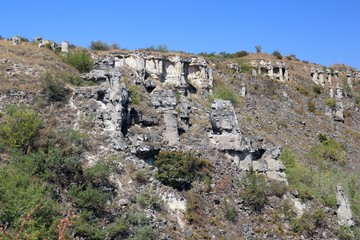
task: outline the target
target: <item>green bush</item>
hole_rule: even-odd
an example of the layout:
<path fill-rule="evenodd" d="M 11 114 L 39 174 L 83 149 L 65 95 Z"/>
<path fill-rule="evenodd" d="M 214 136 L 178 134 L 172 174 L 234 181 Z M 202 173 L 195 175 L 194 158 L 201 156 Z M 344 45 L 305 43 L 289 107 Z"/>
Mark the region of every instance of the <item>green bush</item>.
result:
<path fill-rule="evenodd" d="M 280 52 L 276 50 L 271 54 L 274 56 L 278 59 L 282 59 L 282 56 Z"/>
<path fill-rule="evenodd" d="M 106 51 L 110 50 L 111 48 L 107 43 L 100 41 L 92 41 L 90 45 L 90 48 L 91 50 Z"/>
<path fill-rule="evenodd" d="M 356 96 L 358 97 L 355 97 L 355 105 L 360 108 L 360 96 Z"/>
<path fill-rule="evenodd" d="M 130 94 L 131 98 L 131 103 L 135 105 L 139 105 L 141 102 L 142 101 L 139 88 L 137 85 L 132 85 L 128 86 L 128 87 L 131 92 Z"/>
<path fill-rule="evenodd" d="M 144 171 L 142 170 L 137 170 L 137 172 L 136 170 L 134 174 L 135 180 L 139 183 L 143 183 L 143 184 L 147 182 L 147 177 Z"/>
<path fill-rule="evenodd" d="M 240 58 L 240 57 L 244 57 L 248 55 L 249 53 L 246 51 L 239 51 L 235 53 L 234 52 L 234 56 Z"/>
<path fill-rule="evenodd" d="M 227 100 L 231 101 L 234 106 L 237 107 L 242 103 L 242 100 L 240 96 L 230 87 L 224 84 L 220 84 L 214 87 L 214 94 L 212 99 L 210 100 L 217 99 Z"/>
<path fill-rule="evenodd" d="M 163 183 L 163 184 L 168 185 L 176 189 L 188 189 L 191 187 L 191 183 L 198 177 L 202 174 L 199 173 L 204 169 L 206 169 L 211 166 L 208 161 L 204 159 L 198 158 L 193 156 L 189 153 L 174 152 L 168 151 L 161 151 L 156 157 L 155 164 L 157 171 L 155 175 L 157 179 Z"/>
<path fill-rule="evenodd" d="M 7 231 L 11 237 L 8 239 L 55 239 L 53 231 L 57 220 L 60 216 L 59 207 L 57 203 L 50 198 L 44 185 L 30 174 L 26 172 L 21 168 L 15 168 L 12 166 L 0 167 L 0 224 L 7 224 Z M 17 238 L 14 236 L 20 234 Z M 28 214 L 29 218 L 25 218 Z M 24 230 L 21 232 L 21 227 Z M 20 226 L 24 223 L 23 227 Z"/>
<path fill-rule="evenodd" d="M 262 49 L 260 45 L 256 45 L 255 48 L 256 52 L 259 53 L 263 50 Z"/>
<path fill-rule="evenodd" d="M 69 191 L 69 195 L 73 200 L 75 204 L 78 208 L 81 208 L 95 211 L 96 212 L 101 212 L 104 208 L 108 198 L 109 198 L 109 194 L 98 189 L 93 187 L 91 184 L 88 184 L 84 187 L 77 185 L 73 184 L 70 189 Z"/>
<path fill-rule="evenodd" d="M 318 95 L 321 94 L 321 87 L 317 85 L 316 84 L 313 88 L 313 90 L 314 94 Z"/>
<path fill-rule="evenodd" d="M 235 221 L 238 213 L 237 212 L 236 207 L 228 202 L 226 199 L 224 202 L 224 209 L 223 207 L 224 216 L 227 220 L 231 221 Z"/>
<path fill-rule="evenodd" d="M 0 132 L 0 141 L 3 145 L 7 147 L 20 149 L 24 151 L 29 151 L 34 145 L 34 140 L 38 137 L 40 128 L 42 125 L 42 121 L 36 112 L 25 106 L 7 105 L 5 108 L 5 112 L 1 119 Z"/>
<path fill-rule="evenodd" d="M 342 166 L 345 164 L 345 160 L 347 155 L 347 151 L 344 145 L 330 138 L 326 138 L 328 139 L 323 139 L 322 142 L 312 147 L 309 153 L 309 158 L 315 161 L 315 163 L 322 167 L 323 165 L 328 166 L 334 163 L 336 163 Z"/>
<path fill-rule="evenodd" d="M 330 107 L 331 109 L 335 110 L 336 106 L 336 99 L 331 98 L 327 98 L 326 100 L 325 98 L 325 105 Z"/>
<path fill-rule="evenodd" d="M 245 175 L 241 182 L 243 189 L 241 193 L 241 196 L 244 200 L 253 210 L 257 212 L 261 212 L 261 211 L 267 202 L 267 195 L 266 191 L 268 187 L 264 176 L 256 174 L 254 170 L 251 167 L 250 169 Z"/>
<path fill-rule="evenodd" d="M 158 235 L 158 232 L 151 227 L 149 226 L 140 226 L 142 227 L 137 227 L 134 231 L 134 237 L 130 239 L 132 240 L 156 240 Z"/>
<path fill-rule="evenodd" d="M 63 79 L 60 78 L 56 75 L 49 72 L 47 72 L 44 79 L 43 84 L 43 90 L 48 100 L 55 102 L 59 101 L 63 101 L 65 98 L 67 91 L 65 87 L 65 83 Z"/>
<path fill-rule="evenodd" d="M 316 209 L 312 211 L 305 212 L 301 217 L 293 219 L 290 224 L 292 230 L 298 233 L 305 234 L 311 236 L 312 236 L 315 230 L 324 225 L 325 217 L 324 212 L 320 209 Z"/>
<path fill-rule="evenodd" d="M 82 73 L 91 71 L 93 68 L 93 62 L 88 52 L 84 49 L 78 49 L 80 50 L 71 51 L 64 55 L 62 58 L 64 62 L 72 66 Z"/>
<path fill-rule="evenodd" d="M 98 161 L 95 165 L 89 168 L 84 171 L 84 175 L 86 180 L 96 185 L 99 185 L 103 183 L 108 181 L 108 177 L 110 176 L 111 170 L 109 166 L 106 162 L 102 161 Z"/>

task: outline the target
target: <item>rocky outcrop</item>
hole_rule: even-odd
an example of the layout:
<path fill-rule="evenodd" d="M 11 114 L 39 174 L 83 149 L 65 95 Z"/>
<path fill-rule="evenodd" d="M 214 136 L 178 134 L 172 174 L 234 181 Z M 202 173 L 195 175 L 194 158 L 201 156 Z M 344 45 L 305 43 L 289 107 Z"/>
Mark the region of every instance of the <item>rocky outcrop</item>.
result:
<path fill-rule="evenodd" d="M 199 89 L 208 90 L 213 87 L 213 82 L 212 69 L 205 60 L 204 58 L 196 57 L 181 57 L 177 55 L 166 57 L 162 55 L 150 54 L 143 52 L 137 52 L 135 53 L 113 54 L 113 59 L 115 68 L 130 67 L 137 71 L 141 79 L 146 80 L 150 78 L 161 82 L 167 85 L 176 87 L 185 90 L 189 88 L 189 85 Z"/>
<path fill-rule="evenodd" d="M 225 153 L 229 160 L 233 161 L 234 165 L 241 170 L 248 171 L 252 167 L 256 172 L 265 174 L 270 178 L 279 181 L 287 182 L 285 173 L 283 172 L 285 168 L 279 159 L 281 151 L 281 147 L 267 148 L 263 143 L 263 139 L 258 139 L 256 142 L 251 139 L 243 138 L 238 125 L 238 120 L 234 109 L 230 101 L 217 99 L 212 103 L 212 110 L 210 114 L 210 119 L 212 127 L 212 130 L 209 134 L 209 141 L 214 147 L 216 149 Z"/>
<path fill-rule="evenodd" d="M 273 64 L 271 61 L 261 60 L 263 59 L 259 60 L 255 60 L 251 62 L 252 65 L 255 69 L 255 71 L 251 71 L 253 75 L 266 76 L 270 77 L 272 79 L 276 79 L 280 81 L 280 82 L 284 82 L 289 80 L 288 69 L 287 65 L 285 63 L 278 61 Z"/>
<path fill-rule="evenodd" d="M 346 195 L 344 191 L 344 189 L 342 185 L 338 185 L 336 188 L 336 196 L 338 208 L 337 211 L 338 224 L 342 226 L 354 226 L 354 221 L 352 215 L 351 208 L 348 197 Z"/>

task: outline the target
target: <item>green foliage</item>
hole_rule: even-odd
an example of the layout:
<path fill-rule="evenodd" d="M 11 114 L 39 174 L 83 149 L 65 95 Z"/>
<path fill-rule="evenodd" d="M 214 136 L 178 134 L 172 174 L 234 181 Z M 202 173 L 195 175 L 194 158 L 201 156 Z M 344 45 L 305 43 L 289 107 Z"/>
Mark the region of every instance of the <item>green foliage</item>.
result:
<path fill-rule="evenodd" d="M 360 96 L 356 96 L 355 99 L 355 104 L 359 109 L 360 107 Z"/>
<path fill-rule="evenodd" d="M 137 227 L 134 231 L 134 237 L 131 238 L 131 240 L 156 240 L 158 235 L 158 232 L 149 226 L 140 226 L 142 227 Z"/>
<path fill-rule="evenodd" d="M 110 176 L 111 170 L 109 165 L 104 161 L 97 161 L 95 165 L 89 168 L 84 171 L 84 176 L 86 180 L 96 185 L 99 185 L 103 183 L 107 182 L 108 177 Z"/>
<path fill-rule="evenodd" d="M 224 216 L 227 220 L 231 221 L 235 221 L 238 213 L 237 212 L 236 207 L 232 204 L 230 204 L 226 199 L 224 202 L 224 209 L 223 207 Z"/>
<path fill-rule="evenodd" d="M 264 176 L 256 174 L 254 170 L 251 167 L 250 169 L 246 174 L 241 183 L 243 187 L 243 191 L 241 192 L 241 196 L 244 200 L 253 210 L 257 212 L 261 212 L 261 211 L 267 202 L 266 192 L 267 188 L 267 186 L 266 181 Z"/>
<path fill-rule="evenodd" d="M 90 45 L 90 49 L 93 50 L 103 51 L 107 51 L 111 49 L 111 48 L 107 43 L 97 40 L 99 41 L 92 41 Z"/>
<path fill-rule="evenodd" d="M 282 59 L 282 56 L 280 52 L 276 50 L 271 54 L 274 56 L 278 59 Z"/>
<path fill-rule="evenodd" d="M 130 90 L 131 102 L 131 103 L 135 105 L 139 105 L 140 104 L 142 99 L 141 98 L 139 87 L 136 85 L 129 85 L 128 88 Z"/>
<path fill-rule="evenodd" d="M 249 53 L 246 51 L 239 51 L 235 53 L 234 56 L 240 58 L 240 57 L 244 57 L 248 55 Z"/>
<path fill-rule="evenodd" d="M 147 182 L 147 177 L 144 171 L 142 170 L 137 170 L 136 172 L 135 170 L 134 176 L 136 181 L 140 183 L 144 183 L 143 184 Z"/>
<path fill-rule="evenodd" d="M 142 50 L 149 51 L 155 51 L 165 53 L 169 52 L 169 50 L 166 44 L 161 44 L 157 46 L 153 45 L 151 45 L 151 46 L 144 49 Z"/>
<path fill-rule="evenodd" d="M 153 194 L 149 194 L 149 193 L 144 191 L 140 194 L 136 196 L 136 201 L 142 208 L 146 208 L 150 207 L 154 209 L 159 210 L 161 209 L 162 202 L 161 198 L 157 195 Z"/>
<path fill-rule="evenodd" d="M 312 235 L 313 232 L 320 227 L 324 225 L 325 217 L 324 213 L 323 213 L 322 209 L 319 208 L 312 211 L 305 212 L 301 217 L 293 219 L 290 224 L 292 230 L 298 233 Z"/>
<path fill-rule="evenodd" d="M 217 99 L 228 100 L 232 102 L 232 103 L 235 107 L 239 107 L 241 105 L 242 101 L 241 97 L 228 85 L 223 84 L 219 84 L 215 86 L 214 91 L 214 95 L 213 95 L 211 100 Z"/>
<path fill-rule="evenodd" d="M 347 155 L 347 151 L 344 145 L 338 142 L 333 139 L 329 138 L 323 139 L 323 137 L 321 143 L 317 144 L 318 145 L 313 146 L 309 153 L 309 158 L 314 160 L 317 164 L 321 166 L 336 163 L 342 166 L 345 164 L 345 159 Z"/>
<path fill-rule="evenodd" d="M 317 85 L 316 84 L 313 88 L 313 93 L 317 95 L 321 94 L 321 87 Z"/>
<path fill-rule="evenodd" d="M 93 68 L 93 62 L 88 52 L 84 49 L 78 49 L 80 50 L 71 51 L 64 55 L 63 54 L 62 60 L 66 63 L 72 66 L 82 73 L 91 71 Z"/>
<path fill-rule="evenodd" d="M 26 151 L 30 150 L 34 145 L 34 140 L 38 137 L 40 128 L 42 124 L 42 121 L 36 112 L 25 106 L 7 105 L 5 108 L 5 112 L 1 119 L 2 121 L 0 127 L 0 142 L 5 146 L 11 148 L 16 148 L 21 150 Z"/>
<path fill-rule="evenodd" d="M 168 185 L 176 189 L 189 189 L 191 186 L 191 184 L 197 177 L 201 176 L 201 171 L 208 168 L 210 165 L 207 160 L 195 157 L 190 153 L 186 153 L 166 151 L 161 151 L 156 157 L 155 164 L 157 171 L 155 175 L 157 179 L 163 183 L 163 184 Z"/>
<path fill-rule="evenodd" d="M 325 105 L 330 107 L 330 108 L 334 110 L 336 107 L 336 99 L 331 98 L 327 98 L 326 100 L 325 98 Z"/>
<path fill-rule="evenodd" d="M 87 239 L 96 240 L 102 240 L 106 238 L 106 231 L 105 231 L 98 226 L 97 227 L 97 223 L 94 218 L 94 217 L 90 211 L 82 211 L 79 217 L 75 222 L 74 226 L 73 227 L 74 231 L 77 236 L 83 237 Z"/>
<path fill-rule="evenodd" d="M 263 50 L 262 49 L 260 45 L 256 45 L 255 48 L 256 52 L 259 53 Z"/>
<path fill-rule="evenodd" d="M 49 72 L 47 72 L 44 79 L 43 84 L 43 90 L 49 101 L 57 102 L 58 101 L 63 101 L 65 98 L 67 91 L 65 87 L 65 83 L 63 79 L 59 78 L 56 74 L 53 74 Z"/>
<path fill-rule="evenodd" d="M 53 233 L 55 220 L 60 216 L 58 205 L 49 197 L 43 184 L 31 175 L 23 171 L 23 169 L 12 166 L 8 166 L 0 168 L 0 223 L 2 224 L 7 223 L 7 230 L 14 240 L 16 235 L 21 232 L 19 239 L 45 239 L 54 239 Z M 20 230 L 22 223 L 24 224 L 22 233 Z M 27 214 L 30 218 L 25 218 Z"/>
<path fill-rule="evenodd" d="M 81 208 L 91 210 L 98 212 L 102 211 L 109 197 L 109 194 L 98 189 L 93 187 L 91 184 L 87 184 L 85 187 L 73 184 L 70 188 L 69 191 L 69 195 L 73 200 L 75 204 L 78 208 Z"/>
<path fill-rule="evenodd" d="M 144 213 L 140 212 L 131 212 L 128 217 L 128 221 L 132 224 L 138 226 L 143 226 L 148 224 L 149 222 L 149 218 Z"/>

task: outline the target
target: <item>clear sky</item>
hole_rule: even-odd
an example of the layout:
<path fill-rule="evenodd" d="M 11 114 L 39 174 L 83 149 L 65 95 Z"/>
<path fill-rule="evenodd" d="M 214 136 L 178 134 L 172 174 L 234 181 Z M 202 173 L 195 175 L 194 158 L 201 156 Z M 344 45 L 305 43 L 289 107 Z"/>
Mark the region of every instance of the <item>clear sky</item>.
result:
<path fill-rule="evenodd" d="M 180 50 L 191 53 L 209 52 L 227 52 L 232 53 L 243 50 L 255 52 L 255 45 L 260 45 L 263 52 L 271 53 L 276 49 L 284 55 L 295 54 L 299 59 L 317 63 L 328 66 L 334 63 L 343 63 L 354 67 L 360 70 L 360 0 L 255 0 L 251 1 L 233 0 L 86 0 L 45 0 L 3 0 L 0 4 L 0 35 L 4 37 L 20 35 L 31 40 L 38 35 L 59 43 L 65 40 L 76 45 L 88 47 L 91 41 L 99 40 L 109 43 L 117 43 L 123 48 L 129 49 L 144 48 L 153 45 L 166 44 L 170 50 Z"/>

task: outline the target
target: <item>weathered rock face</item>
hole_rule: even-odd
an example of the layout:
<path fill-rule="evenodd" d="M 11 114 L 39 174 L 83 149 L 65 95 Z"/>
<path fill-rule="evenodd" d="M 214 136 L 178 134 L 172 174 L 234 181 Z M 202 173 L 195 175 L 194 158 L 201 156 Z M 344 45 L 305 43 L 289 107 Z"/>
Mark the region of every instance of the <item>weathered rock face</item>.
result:
<path fill-rule="evenodd" d="M 265 145 L 262 144 L 262 138 L 257 143 L 250 139 L 243 139 L 238 124 L 237 116 L 236 116 L 235 111 L 230 101 L 216 99 L 212 105 L 212 110 L 210 114 L 210 119 L 212 127 L 212 132 L 209 133 L 209 139 L 211 143 L 217 150 L 225 152 L 229 160 L 233 161 L 235 166 L 241 170 L 248 171 L 252 167 L 257 172 L 266 174 L 270 178 L 279 181 L 287 182 L 285 173 L 283 171 L 285 168 L 283 164 L 278 159 L 282 149 L 279 147 L 272 148 L 267 149 Z"/>
<path fill-rule="evenodd" d="M 252 72 L 254 76 L 255 75 L 264 76 L 268 76 L 272 79 L 276 79 L 280 81 L 280 82 L 284 82 L 289 80 L 288 72 L 288 68 L 286 64 L 282 62 L 278 61 L 274 64 L 270 61 L 260 60 L 255 60 L 251 62 L 251 63 L 256 70 Z"/>
<path fill-rule="evenodd" d="M 168 85 L 183 89 L 187 89 L 190 84 L 201 89 L 211 89 L 213 86 L 213 82 L 212 69 L 205 60 L 204 58 L 195 57 L 185 58 L 178 56 L 173 56 L 165 57 L 161 55 L 150 55 L 146 53 L 133 53 L 129 54 L 120 54 L 114 55 L 114 64 L 115 68 L 120 68 L 126 66 L 133 68 L 139 73 L 140 78 L 145 80 L 149 78 L 160 81 Z"/>
<path fill-rule="evenodd" d="M 119 80 L 120 78 L 120 72 L 113 70 L 95 70 L 91 72 L 83 75 L 84 79 L 100 82 L 102 85 L 95 87 L 86 87 L 78 88 L 75 90 L 73 99 L 76 101 L 76 109 L 77 107 L 80 115 L 82 113 L 86 115 L 91 114 L 95 116 L 96 120 L 96 124 L 100 127 L 112 137 L 114 148 L 119 150 L 125 148 L 124 137 L 127 133 L 130 123 L 131 117 L 129 105 L 130 99 L 128 90 L 124 84 L 120 84 Z M 93 102 L 96 108 L 91 108 L 87 103 L 90 98 Z"/>
<path fill-rule="evenodd" d="M 338 185 L 336 188 L 336 196 L 338 208 L 337 212 L 338 224 L 342 226 L 354 226 L 354 223 L 352 215 L 351 208 L 348 197 L 346 196 L 342 185 Z"/>

